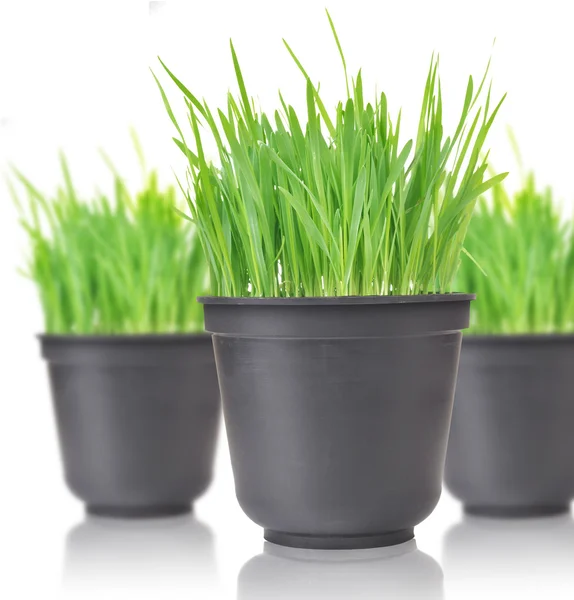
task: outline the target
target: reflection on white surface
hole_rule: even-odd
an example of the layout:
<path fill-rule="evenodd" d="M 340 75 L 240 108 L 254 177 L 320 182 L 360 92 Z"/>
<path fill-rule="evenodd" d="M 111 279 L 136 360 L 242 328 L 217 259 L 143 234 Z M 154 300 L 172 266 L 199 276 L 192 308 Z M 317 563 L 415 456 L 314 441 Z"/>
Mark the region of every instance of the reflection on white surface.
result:
<path fill-rule="evenodd" d="M 237 600 L 273 600 L 334 599 L 359 600 L 375 598 L 426 600 L 438 600 L 443 598 L 443 575 L 440 566 L 434 559 L 418 550 L 414 541 L 388 548 L 349 551 L 301 550 L 265 543 L 263 553 L 249 560 L 243 567 L 238 578 Z"/>
<path fill-rule="evenodd" d="M 495 590 L 522 590 L 520 598 L 542 598 L 541 589 L 552 598 L 574 598 L 574 522 L 570 515 L 532 519 L 508 520 L 465 516 L 464 520 L 450 529 L 445 536 L 442 563 L 445 571 L 447 598 L 486 598 Z"/>
<path fill-rule="evenodd" d="M 207 526 L 189 515 L 182 517 L 146 520 L 121 520 L 90 517 L 69 532 L 66 541 L 63 587 L 65 592 L 75 598 L 90 596 L 108 597 L 108 592 L 126 591 L 126 598 L 131 598 L 130 592 L 138 594 L 138 598 L 150 596 L 160 598 L 159 591 L 176 590 L 186 597 L 201 590 L 212 591 L 217 588 L 217 577 L 213 534 Z"/>

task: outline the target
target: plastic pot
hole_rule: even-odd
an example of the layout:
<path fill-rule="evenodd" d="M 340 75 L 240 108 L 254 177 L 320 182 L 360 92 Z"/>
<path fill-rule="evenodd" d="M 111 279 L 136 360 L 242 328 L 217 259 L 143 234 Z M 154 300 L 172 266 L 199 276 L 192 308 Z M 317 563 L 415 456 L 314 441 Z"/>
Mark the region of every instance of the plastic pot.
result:
<path fill-rule="evenodd" d="M 150 517 L 172 515 L 189 512 L 192 501 L 206 489 L 211 479 L 220 408 L 217 378 L 211 342 L 209 335 L 48 336 L 41 336 L 42 354 L 47 361 L 66 480 L 72 492 L 85 502 L 89 513 L 115 517 Z"/>
<path fill-rule="evenodd" d="M 264 529 L 264 539 L 281 545 L 317 549 L 351 549 L 394 545 L 413 538 L 413 528 L 430 514 L 439 500 L 461 340 L 460 330 L 468 325 L 471 295 L 452 295 L 275 299 L 204 297 L 206 329 L 212 333 L 238 501 L 247 515 Z"/>
<path fill-rule="evenodd" d="M 496 517 L 525 517 L 555 514 L 568 511 L 574 490 L 574 335 L 539 336 L 469 336 L 464 338 L 446 468 L 446 485 L 455 496 L 462 500 L 468 513 Z"/>

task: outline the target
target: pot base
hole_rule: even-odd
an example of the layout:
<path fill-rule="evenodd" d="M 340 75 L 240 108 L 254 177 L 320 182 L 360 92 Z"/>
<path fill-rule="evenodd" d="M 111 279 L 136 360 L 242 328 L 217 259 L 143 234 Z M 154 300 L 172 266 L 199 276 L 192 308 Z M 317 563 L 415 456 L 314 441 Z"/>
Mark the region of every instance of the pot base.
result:
<path fill-rule="evenodd" d="M 396 545 L 406 542 L 414 538 L 414 529 L 410 528 L 386 533 L 367 535 L 327 535 L 323 536 L 317 535 L 312 535 L 292 534 L 274 531 L 268 529 L 264 530 L 264 540 L 278 545 L 296 548 L 323 550 L 338 550 L 361 549 L 384 547 Z"/>
<path fill-rule="evenodd" d="M 541 506 L 465 506 L 464 510 L 466 514 L 476 516 L 481 516 L 497 518 L 531 518 L 557 515 L 570 512 L 570 505 L 543 505 Z"/>
<path fill-rule="evenodd" d="M 127 507 L 90 505 L 86 508 L 88 513 L 95 516 L 123 519 L 158 518 L 176 516 L 191 513 L 191 505 L 175 505 L 153 506 Z"/>

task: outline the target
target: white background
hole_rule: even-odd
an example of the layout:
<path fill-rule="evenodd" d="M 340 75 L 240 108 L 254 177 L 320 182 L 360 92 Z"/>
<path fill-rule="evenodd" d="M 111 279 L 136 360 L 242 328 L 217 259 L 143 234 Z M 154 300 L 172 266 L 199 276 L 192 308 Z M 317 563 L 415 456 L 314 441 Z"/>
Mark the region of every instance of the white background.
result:
<path fill-rule="evenodd" d="M 199 95 L 221 105 L 233 80 L 227 40 L 233 37 L 250 91 L 268 109 L 277 106 L 277 88 L 297 107 L 304 98 L 304 83 L 282 46 L 281 37 L 287 38 L 332 104 L 343 92 L 342 72 L 323 11 L 326 4 L 336 22 L 351 71 L 363 67 L 368 86 L 386 91 L 394 111 L 403 106 L 406 126 L 415 122 L 431 52 L 439 51 L 446 109 L 454 118 L 461 104 L 468 74 L 479 76 L 492 53 L 495 94 L 510 93 L 491 141 L 493 161 L 500 170 L 515 170 L 509 184 L 516 185 L 517 173 L 504 128 L 508 124 L 516 131 L 526 165 L 534 167 L 541 183 L 552 185 L 567 207 L 572 207 L 572 140 L 574 136 L 574 40 L 570 2 L 462 1 L 287 1 L 215 0 L 156 3 L 152 12 L 147 1 L 74 0 L 69 2 L 0 0 L 0 167 L 5 175 L 10 161 L 46 190 L 58 181 L 57 149 L 66 150 L 78 186 L 87 193 L 97 184 L 105 189 L 105 172 L 96 150 L 103 146 L 121 171 L 135 183 L 139 172 L 129 143 L 128 126 L 137 127 L 150 164 L 157 166 L 169 181 L 172 167 L 181 172 L 178 154 L 169 139 L 173 132 L 148 69 L 150 64 L 158 74 L 157 53 Z M 224 433 L 221 438 L 213 487 L 197 504 L 196 518 L 137 524 L 109 524 L 85 519 L 81 505 L 66 492 L 62 479 L 45 372 L 34 336 L 43 326 L 33 287 L 15 273 L 25 245 L 4 187 L 0 189 L 0 596 L 7 599 L 68 597 L 129 598 L 448 598 L 574 598 L 574 524 L 569 517 L 510 523 L 463 519 L 457 502 L 445 492 L 435 513 L 417 529 L 418 552 L 410 545 L 400 557 L 388 550 L 337 556 L 275 556 L 269 552 L 240 569 L 263 551 L 261 531 L 246 518 L 236 504 Z M 179 95 L 167 84 L 169 96 L 179 106 Z"/>

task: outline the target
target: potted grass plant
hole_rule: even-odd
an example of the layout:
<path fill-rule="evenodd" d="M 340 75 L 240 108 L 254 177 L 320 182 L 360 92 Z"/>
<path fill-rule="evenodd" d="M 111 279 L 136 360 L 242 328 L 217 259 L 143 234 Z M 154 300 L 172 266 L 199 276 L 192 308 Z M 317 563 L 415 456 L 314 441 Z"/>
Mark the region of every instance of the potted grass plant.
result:
<path fill-rule="evenodd" d="M 161 188 L 155 173 L 147 174 L 140 192 L 132 196 L 119 177 L 114 177 L 114 196 L 99 194 L 83 203 L 73 186 L 66 160 L 62 157 L 63 184 L 53 196 L 46 196 L 17 170 L 11 187 L 21 213 L 21 223 L 29 237 L 30 251 L 26 273 L 38 288 L 45 320 L 45 334 L 39 336 L 43 355 L 48 365 L 66 480 L 73 493 L 84 501 L 90 514 L 123 517 L 154 517 L 188 512 L 192 502 L 210 483 L 220 408 L 216 369 L 210 336 L 203 332 L 202 307 L 193 299 L 205 288 L 207 271 L 199 239 L 174 209 L 178 201 L 173 188 Z"/>
<path fill-rule="evenodd" d="M 472 295 L 450 293 L 467 225 L 477 197 L 505 176 L 485 177 L 484 143 L 500 104 L 491 105 L 484 78 L 476 88 L 470 77 L 460 116 L 450 137 L 444 134 L 442 97 L 436 59 L 430 63 L 416 140 L 400 143 L 400 120 L 391 121 L 384 93 L 366 103 L 361 72 L 350 82 L 342 50 L 347 92 L 332 114 L 291 48 L 287 46 L 305 80 L 307 113 L 302 117 L 281 94 L 281 109 L 271 115 L 258 110 L 248 93 L 233 45 L 231 51 L 240 97 L 228 96 L 226 109 L 214 112 L 165 67 L 185 98 L 191 131 L 188 141 L 161 85 L 164 102 L 178 134 L 176 142 L 189 161 L 187 201 L 209 261 L 212 295 L 204 298 L 206 329 L 212 333 L 238 501 L 248 516 L 264 528 L 266 540 L 282 545 L 321 549 L 363 548 L 397 544 L 413 538 L 413 527 L 431 514 L 440 494 L 462 331 L 467 326 Z M 216 160 L 208 161 L 206 147 L 213 140 L 218 150 Z M 337 46 L 342 48 L 329 18 Z"/>
<path fill-rule="evenodd" d="M 539 190 L 533 174 L 528 174 L 517 194 L 511 195 L 500 185 L 494 188 L 491 197 L 482 199 L 470 225 L 465 245 L 467 250 L 482 271 L 468 258 L 462 260 L 456 284 L 477 293 L 478 298 L 471 316 L 471 326 L 463 344 L 446 470 L 446 484 L 453 494 L 462 500 L 467 512 L 489 516 L 527 517 L 567 511 L 574 494 L 574 308 L 574 233 L 572 222 L 565 222 L 550 189 Z"/>

